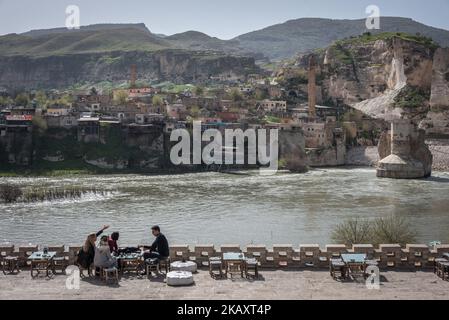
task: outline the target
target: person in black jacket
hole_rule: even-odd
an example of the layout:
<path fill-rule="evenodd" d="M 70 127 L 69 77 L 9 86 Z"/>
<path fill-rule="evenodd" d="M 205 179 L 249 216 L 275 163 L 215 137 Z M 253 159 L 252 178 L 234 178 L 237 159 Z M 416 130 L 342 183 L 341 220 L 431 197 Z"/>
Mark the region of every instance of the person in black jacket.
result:
<path fill-rule="evenodd" d="M 95 253 L 95 248 L 97 237 L 101 235 L 103 231 L 109 228 L 110 227 L 106 224 L 103 228 L 96 233 L 93 233 L 89 235 L 88 236 L 85 242 L 85 243 L 78 253 L 77 260 L 77 264 L 83 268 L 88 270 L 89 274 L 90 272 L 90 267 L 94 261 Z"/>
<path fill-rule="evenodd" d="M 152 245 L 150 247 L 144 246 L 144 249 L 149 249 L 149 252 L 145 252 L 143 256 L 145 260 L 150 259 L 164 260 L 165 259 L 169 257 L 169 246 L 168 242 L 166 238 L 160 231 L 160 227 L 158 226 L 153 226 L 151 230 L 152 230 L 152 233 L 156 238 Z"/>

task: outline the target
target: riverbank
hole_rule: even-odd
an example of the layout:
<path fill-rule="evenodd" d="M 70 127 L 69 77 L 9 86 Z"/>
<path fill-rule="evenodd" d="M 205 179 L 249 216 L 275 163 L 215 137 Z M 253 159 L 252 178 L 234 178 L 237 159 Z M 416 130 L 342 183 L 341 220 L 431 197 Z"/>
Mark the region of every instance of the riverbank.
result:
<path fill-rule="evenodd" d="M 252 281 L 235 276 L 231 279 L 221 280 L 213 280 L 207 271 L 201 270 L 194 276 L 195 284 L 187 287 L 170 287 L 165 284 L 163 275 L 149 279 L 145 277 L 128 276 L 122 277 L 118 285 L 108 285 L 97 279 L 85 278 L 81 280 L 79 290 L 70 290 L 66 288 L 66 275 L 57 275 L 51 280 L 43 278 L 32 280 L 28 272 L 22 272 L 17 275 L 0 276 L 0 299 L 11 300 L 21 299 L 44 300 L 101 299 L 106 298 L 111 299 L 166 300 L 198 299 L 203 300 L 239 300 L 243 299 L 258 300 L 278 300 L 282 299 L 311 300 L 320 299 L 343 300 L 365 300 L 369 299 L 384 300 L 449 300 L 449 282 L 441 280 L 432 272 L 381 272 L 379 290 L 368 290 L 363 280 L 343 282 L 333 280 L 327 271 L 272 271 L 262 270 L 260 279 Z"/>
<path fill-rule="evenodd" d="M 217 166 L 188 165 L 178 166 L 174 166 L 166 168 L 160 168 L 149 170 L 117 169 L 105 169 L 86 164 L 81 166 L 61 163 L 58 163 L 53 166 L 45 165 L 47 166 L 21 167 L 8 165 L 0 167 L 0 177 L 53 177 L 75 175 L 116 175 L 120 174 L 139 175 L 173 175 L 197 173 L 212 172 L 236 172 L 253 171 L 259 168 L 255 166 L 249 167 L 238 166 L 236 165 L 229 169 L 221 169 Z M 278 171 L 289 172 L 286 170 L 280 170 Z"/>
<path fill-rule="evenodd" d="M 0 168 L 0 178 L 23 177 L 53 177 L 76 176 L 92 176 L 133 175 L 152 176 L 177 175 L 197 173 L 217 172 L 241 175 L 245 175 L 244 173 L 253 171 L 256 169 L 242 169 L 226 171 L 220 171 L 194 168 L 190 169 L 162 169 L 151 171 L 116 170 L 96 169 L 91 170 L 87 169 L 71 169 L 39 170 L 28 169 L 16 170 L 18 169 L 4 170 L 4 168 Z M 351 162 L 351 164 L 335 167 L 319 167 L 309 168 L 309 170 L 330 169 L 345 169 L 374 168 L 375 164 L 368 158 L 369 163 L 362 162 L 363 160 Z M 438 159 L 433 166 L 433 171 L 438 172 L 449 172 L 449 147 L 445 147 L 439 152 L 445 156 Z M 297 174 L 297 172 L 291 172 L 287 170 L 280 169 L 278 173 L 287 174 L 285 173 Z M 447 155 L 448 159 L 445 158 Z"/>

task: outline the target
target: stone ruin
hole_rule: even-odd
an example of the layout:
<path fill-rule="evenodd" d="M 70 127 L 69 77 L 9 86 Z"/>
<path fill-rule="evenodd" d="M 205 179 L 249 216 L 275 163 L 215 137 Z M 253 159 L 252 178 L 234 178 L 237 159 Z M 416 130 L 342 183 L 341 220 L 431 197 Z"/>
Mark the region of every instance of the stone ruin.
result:
<path fill-rule="evenodd" d="M 382 160 L 378 163 L 377 172 L 377 176 L 381 177 L 399 179 L 412 179 L 430 177 L 432 168 L 432 155 L 425 142 L 425 131 L 416 127 L 418 126 L 410 120 L 406 119 L 395 119 L 391 121 L 391 131 L 382 135 L 379 144 L 379 154 Z"/>

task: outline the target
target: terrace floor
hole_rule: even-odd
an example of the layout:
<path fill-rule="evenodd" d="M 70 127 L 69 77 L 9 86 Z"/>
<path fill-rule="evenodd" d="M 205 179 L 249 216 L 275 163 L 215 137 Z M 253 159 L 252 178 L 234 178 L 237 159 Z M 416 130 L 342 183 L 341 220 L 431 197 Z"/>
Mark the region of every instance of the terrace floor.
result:
<path fill-rule="evenodd" d="M 333 280 L 327 271 L 271 271 L 261 270 L 261 280 L 251 281 L 234 276 L 234 280 L 213 280 L 207 271 L 201 270 L 194 276 L 195 284 L 187 287 L 169 287 L 164 282 L 164 277 L 155 277 L 149 280 L 145 277 L 141 278 L 134 276 L 124 276 L 118 285 L 106 285 L 101 281 L 94 278 L 85 278 L 80 281 L 80 290 L 67 290 L 65 283 L 68 276 L 62 275 L 57 275 L 52 279 L 41 278 L 31 279 L 29 272 L 23 271 L 17 275 L 4 275 L 0 272 L 0 299 L 209 299 L 259 299 L 263 300 L 290 299 L 430 299 L 449 299 L 449 282 L 442 280 L 431 272 L 382 272 L 380 290 L 368 290 L 363 280 L 356 282 L 342 282 Z"/>

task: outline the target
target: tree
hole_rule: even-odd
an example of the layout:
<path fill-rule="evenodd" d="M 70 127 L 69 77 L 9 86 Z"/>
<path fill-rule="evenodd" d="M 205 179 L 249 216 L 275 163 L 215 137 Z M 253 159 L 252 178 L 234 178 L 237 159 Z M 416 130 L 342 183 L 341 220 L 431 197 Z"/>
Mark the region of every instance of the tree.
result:
<path fill-rule="evenodd" d="M 194 94 L 197 96 L 202 96 L 204 93 L 204 88 L 200 86 L 196 86 L 194 89 Z"/>
<path fill-rule="evenodd" d="M 72 105 L 74 100 L 72 95 L 67 94 L 65 95 L 59 99 L 58 99 L 57 103 L 61 105 L 68 106 Z"/>
<path fill-rule="evenodd" d="M 34 116 L 32 122 L 33 122 L 33 126 L 37 129 L 40 134 L 45 132 L 48 128 L 46 120 L 40 116 Z"/>
<path fill-rule="evenodd" d="M 358 219 L 360 218 L 351 218 L 337 225 L 335 229 L 331 235 L 331 239 L 336 243 L 350 245 L 355 244 L 359 244 L 370 243 L 372 238 L 371 229 L 371 225 L 369 221 Z"/>
<path fill-rule="evenodd" d="M 192 106 L 190 109 L 190 113 L 191 117 L 195 119 L 196 117 L 197 119 L 200 113 L 200 110 L 198 106 Z"/>
<path fill-rule="evenodd" d="M 49 100 L 47 97 L 47 96 L 44 91 L 38 91 L 35 96 L 35 99 L 37 103 L 37 106 L 43 109 L 47 108 L 48 104 L 49 104 Z"/>
<path fill-rule="evenodd" d="M 163 106 L 163 99 L 158 95 L 154 95 L 152 98 L 152 102 L 153 106 L 155 106 L 159 107 Z"/>
<path fill-rule="evenodd" d="M 97 95 L 98 93 L 96 88 L 94 87 L 93 86 L 90 90 L 90 95 Z"/>
<path fill-rule="evenodd" d="M 127 101 L 128 97 L 128 93 L 126 91 L 122 90 L 121 90 L 117 92 L 115 97 L 114 102 L 117 105 L 125 105 Z"/>
<path fill-rule="evenodd" d="M 398 244 L 403 245 L 416 242 L 417 233 L 406 220 L 404 217 L 392 215 L 391 216 L 372 219 L 367 219 L 363 220 L 359 218 L 355 218 L 347 220 L 336 226 L 331 235 L 332 240 L 336 242 L 348 245 L 357 244 L 357 243 L 362 244 L 367 243 L 377 245 L 384 243 L 389 244 Z"/>
<path fill-rule="evenodd" d="M 243 97 L 239 89 L 235 88 L 233 88 L 230 93 L 231 100 L 235 102 L 242 101 L 243 99 Z"/>
<path fill-rule="evenodd" d="M 399 244 L 404 245 L 408 243 L 415 243 L 417 234 L 415 230 L 413 230 L 411 226 L 404 217 L 393 215 L 389 216 L 375 219 L 373 223 L 373 236 L 372 242 L 375 244 L 379 244 L 383 243 L 390 244 Z"/>
<path fill-rule="evenodd" d="M 0 96 L 0 105 L 1 107 L 5 107 L 11 105 L 12 103 L 12 99 L 9 97 Z"/>
<path fill-rule="evenodd" d="M 24 93 L 21 93 L 16 96 L 15 101 L 16 106 L 26 106 L 28 105 L 30 100 L 28 94 Z"/>
<path fill-rule="evenodd" d="M 263 100 L 268 98 L 269 96 L 268 92 L 264 90 L 256 90 L 254 94 L 254 98 L 257 100 Z"/>

